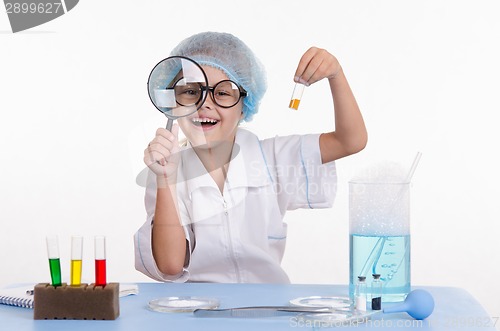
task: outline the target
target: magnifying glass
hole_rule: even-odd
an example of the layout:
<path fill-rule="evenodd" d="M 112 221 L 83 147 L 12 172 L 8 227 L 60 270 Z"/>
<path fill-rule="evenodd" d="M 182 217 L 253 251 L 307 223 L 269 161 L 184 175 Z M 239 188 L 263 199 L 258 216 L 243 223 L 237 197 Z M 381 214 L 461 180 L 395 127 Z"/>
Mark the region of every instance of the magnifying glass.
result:
<path fill-rule="evenodd" d="M 157 109 L 165 115 L 168 119 L 166 129 L 170 131 L 174 120 L 194 113 L 202 106 L 207 96 L 202 86 L 208 86 L 208 80 L 206 74 L 198 63 L 186 57 L 180 56 L 171 56 L 159 62 L 152 70 L 148 79 L 148 91 L 150 99 Z"/>

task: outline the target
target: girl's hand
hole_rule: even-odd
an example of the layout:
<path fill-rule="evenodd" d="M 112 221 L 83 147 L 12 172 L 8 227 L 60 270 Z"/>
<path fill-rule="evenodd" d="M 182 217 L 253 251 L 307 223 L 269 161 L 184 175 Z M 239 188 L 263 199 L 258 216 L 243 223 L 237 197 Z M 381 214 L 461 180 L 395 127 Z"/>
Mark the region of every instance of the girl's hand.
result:
<path fill-rule="evenodd" d="M 148 146 L 144 151 L 144 163 L 160 178 L 172 180 L 175 180 L 175 178 L 180 157 L 179 152 L 180 148 L 179 147 L 178 136 L 179 126 L 175 123 L 171 132 L 163 128 L 159 128 L 156 132 L 156 136 L 148 145 Z"/>
<path fill-rule="evenodd" d="M 334 79 L 341 69 L 341 67 L 337 59 L 327 51 L 320 48 L 312 47 L 306 51 L 300 60 L 295 74 L 294 81 L 308 86 L 324 78 Z"/>

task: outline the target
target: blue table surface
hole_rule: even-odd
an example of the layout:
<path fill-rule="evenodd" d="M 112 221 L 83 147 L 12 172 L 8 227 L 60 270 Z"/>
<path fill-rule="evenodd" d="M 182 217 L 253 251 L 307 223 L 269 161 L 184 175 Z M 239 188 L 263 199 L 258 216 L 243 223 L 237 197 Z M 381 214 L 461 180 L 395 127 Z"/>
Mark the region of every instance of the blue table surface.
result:
<path fill-rule="evenodd" d="M 233 284 L 189 283 L 183 284 L 139 283 L 139 294 L 120 298 L 120 316 L 114 321 L 46 320 L 33 320 L 33 309 L 0 305 L 0 330 L 26 331 L 31 330 L 43 331 L 72 330 L 112 331 L 143 330 L 277 330 L 311 330 L 320 329 L 318 324 L 302 322 L 296 317 L 248 318 L 199 318 L 190 313 L 158 313 L 148 309 L 148 302 L 153 299 L 170 296 L 198 296 L 216 298 L 221 302 L 220 308 L 240 307 L 244 306 L 287 305 L 289 300 L 300 297 L 316 295 L 327 296 L 347 296 L 348 290 L 346 285 L 256 284 Z M 471 330 L 494 331 L 495 320 L 491 319 L 478 301 L 463 289 L 451 287 L 413 287 L 426 289 L 434 296 L 435 308 L 433 314 L 424 321 L 416 321 L 405 313 L 385 314 L 374 315 L 368 322 L 357 326 L 343 327 L 343 329 L 360 329 L 395 330 L 400 329 L 437 330 Z"/>

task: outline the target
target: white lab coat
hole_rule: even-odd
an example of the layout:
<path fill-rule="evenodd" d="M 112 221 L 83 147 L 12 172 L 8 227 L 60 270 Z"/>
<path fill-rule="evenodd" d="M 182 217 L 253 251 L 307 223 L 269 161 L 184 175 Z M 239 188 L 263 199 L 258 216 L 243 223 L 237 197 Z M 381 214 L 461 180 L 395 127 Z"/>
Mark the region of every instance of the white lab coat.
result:
<path fill-rule="evenodd" d="M 135 235 L 135 268 L 157 281 L 191 282 L 258 283 L 289 283 L 289 279 L 280 265 L 284 252 L 287 233 L 287 227 L 283 220 L 286 211 L 299 208 L 326 208 L 332 206 L 336 191 L 336 176 L 335 163 L 321 164 L 318 134 L 277 137 L 260 141 L 257 136 L 246 130 L 239 128 L 236 135 L 232 158 L 222 194 L 192 149 L 183 150 L 179 166 L 177 190 L 181 220 L 184 226 L 188 248 L 184 269 L 179 275 L 166 275 L 159 270 L 152 255 L 151 236 L 156 199 L 156 180 L 152 172 L 148 178 L 145 199 L 147 220 Z"/>

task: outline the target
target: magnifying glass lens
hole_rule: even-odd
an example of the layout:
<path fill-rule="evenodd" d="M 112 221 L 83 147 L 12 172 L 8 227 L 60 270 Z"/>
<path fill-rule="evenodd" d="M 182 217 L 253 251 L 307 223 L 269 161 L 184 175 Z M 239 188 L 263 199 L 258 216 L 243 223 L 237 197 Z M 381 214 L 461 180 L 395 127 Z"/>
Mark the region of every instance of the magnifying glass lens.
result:
<path fill-rule="evenodd" d="M 166 128 L 171 128 L 172 121 L 180 117 L 187 116 L 197 111 L 202 105 L 206 97 L 206 93 L 203 92 L 202 87 L 208 85 L 206 74 L 202 69 L 200 65 L 188 58 L 180 56 L 172 56 L 161 61 L 154 67 L 150 74 L 148 81 L 148 91 L 150 99 L 157 109 L 163 113 L 169 120 Z"/>

